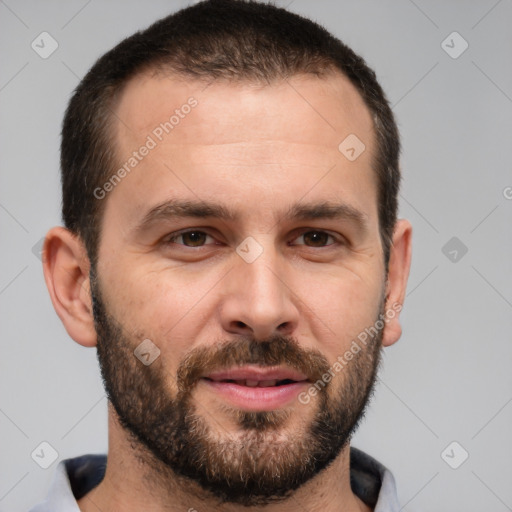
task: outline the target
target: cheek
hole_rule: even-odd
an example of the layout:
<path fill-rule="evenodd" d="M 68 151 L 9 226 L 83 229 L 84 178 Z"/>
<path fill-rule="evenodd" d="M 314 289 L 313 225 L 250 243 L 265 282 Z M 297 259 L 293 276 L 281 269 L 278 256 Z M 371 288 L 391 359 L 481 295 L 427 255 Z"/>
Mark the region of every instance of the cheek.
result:
<path fill-rule="evenodd" d="M 207 273 L 193 275 L 183 269 L 176 269 L 166 269 L 125 273 L 124 280 L 118 282 L 114 288 L 117 292 L 116 304 L 123 324 L 132 332 L 136 332 L 154 341 L 165 352 L 178 359 L 184 351 L 190 347 L 207 318 L 212 314 L 205 309 L 211 307 L 211 293 L 218 279 L 217 274 Z M 172 351 L 167 347 L 172 344 Z"/>
<path fill-rule="evenodd" d="M 378 315 L 381 298 L 382 286 L 375 280 L 366 280 L 361 278 L 354 272 L 344 270 L 334 275 L 330 275 L 321 280 L 317 280 L 315 286 L 310 285 L 301 292 L 305 304 L 304 313 L 311 325 L 315 327 L 313 334 L 319 345 L 319 348 L 329 360 L 334 360 L 339 354 L 344 352 L 354 339 L 369 326 L 373 325 Z"/>

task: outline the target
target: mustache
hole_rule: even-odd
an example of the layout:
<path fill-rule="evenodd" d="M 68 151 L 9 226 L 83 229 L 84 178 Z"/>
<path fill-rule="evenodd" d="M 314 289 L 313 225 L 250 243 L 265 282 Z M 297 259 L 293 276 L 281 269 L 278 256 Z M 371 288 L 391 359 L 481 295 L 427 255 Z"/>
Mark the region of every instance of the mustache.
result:
<path fill-rule="evenodd" d="M 256 365 L 263 367 L 287 366 L 304 374 L 310 381 L 315 382 L 322 378 L 323 374 L 327 372 L 330 366 L 326 358 L 317 350 L 302 348 L 295 338 L 277 334 L 275 334 L 265 340 L 259 342 L 251 336 L 242 335 L 235 340 L 219 342 L 207 347 L 198 347 L 189 352 L 180 364 L 177 373 L 178 393 L 187 394 L 192 388 L 205 374 L 233 367 L 249 365 Z"/>

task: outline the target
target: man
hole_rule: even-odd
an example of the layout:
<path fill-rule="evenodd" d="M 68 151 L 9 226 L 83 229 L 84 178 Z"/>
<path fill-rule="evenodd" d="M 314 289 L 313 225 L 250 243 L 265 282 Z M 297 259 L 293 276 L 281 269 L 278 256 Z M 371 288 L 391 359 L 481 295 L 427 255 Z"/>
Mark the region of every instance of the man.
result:
<path fill-rule="evenodd" d="M 384 466 L 349 443 L 364 413 L 376 380 L 382 347 L 395 343 L 402 334 L 399 321 L 411 259 L 411 225 L 397 218 L 399 136 L 391 110 L 373 72 L 352 51 L 313 22 L 273 6 L 250 1 L 210 0 L 191 6 L 126 39 L 97 62 L 78 86 L 66 112 L 62 134 L 63 227 L 50 229 L 45 242 L 44 274 L 54 307 L 71 337 L 81 345 L 96 348 L 109 403 L 109 456 L 85 456 L 61 462 L 47 500 L 33 511 L 270 511 L 398 511 L 394 478 Z"/>

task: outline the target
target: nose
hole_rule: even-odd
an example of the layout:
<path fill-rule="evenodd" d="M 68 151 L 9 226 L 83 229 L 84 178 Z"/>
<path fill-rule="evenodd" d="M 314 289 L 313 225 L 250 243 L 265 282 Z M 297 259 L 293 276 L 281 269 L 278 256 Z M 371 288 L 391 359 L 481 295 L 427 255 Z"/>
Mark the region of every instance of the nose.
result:
<path fill-rule="evenodd" d="M 284 264 L 271 249 L 266 249 L 253 263 L 248 263 L 240 258 L 236 261 L 235 266 L 226 277 L 226 287 L 221 306 L 221 320 L 223 329 L 227 332 L 234 334 L 252 335 L 256 340 L 264 340 L 275 334 L 290 335 L 297 329 L 299 319 L 298 298 L 293 291 L 293 287 L 284 271 Z"/>

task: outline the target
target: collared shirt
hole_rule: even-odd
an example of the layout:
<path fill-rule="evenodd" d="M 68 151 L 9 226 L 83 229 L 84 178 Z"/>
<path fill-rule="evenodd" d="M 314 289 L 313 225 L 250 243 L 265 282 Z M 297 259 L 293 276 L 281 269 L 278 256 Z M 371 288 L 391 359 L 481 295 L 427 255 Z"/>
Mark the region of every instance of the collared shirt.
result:
<path fill-rule="evenodd" d="M 32 508 L 29 512 L 81 512 L 76 501 L 84 496 L 101 482 L 105 474 L 107 459 L 107 455 L 84 455 L 79 457 L 63 460 L 58 465 L 45 501 Z M 399 506 L 394 478 L 391 472 L 380 463 L 359 449 L 350 447 L 350 478 L 352 490 L 361 500 L 374 509 L 374 512 L 399 512 Z"/>

